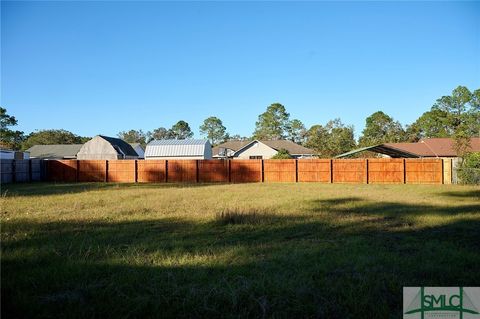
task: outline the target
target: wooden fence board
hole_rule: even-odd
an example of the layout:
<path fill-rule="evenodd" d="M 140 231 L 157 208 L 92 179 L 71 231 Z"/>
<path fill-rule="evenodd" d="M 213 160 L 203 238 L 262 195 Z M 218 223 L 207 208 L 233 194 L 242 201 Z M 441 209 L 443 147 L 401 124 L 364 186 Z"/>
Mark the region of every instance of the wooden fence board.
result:
<path fill-rule="evenodd" d="M 196 160 L 168 160 L 168 182 L 179 182 L 193 183 L 197 182 L 197 164 Z"/>
<path fill-rule="evenodd" d="M 443 183 L 446 184 L 452 184 L 452 159 L 443 159 L 443 168 L 444 166 L 443 173 Z"/>
<path fill-rule="evenodd" d="M 373 184 L 399 184 L 404 183 L 404 159 L 391 159 L 387 158 L 385 159 L 368 159 L 368 183 Z"/>
<path fill-rule="evenodd" d="M 77 178 L 77 160 L 47 160 L 47 171 L 48 173 L 47 180 L 55 182 L 76 182 Z"/>
<path fill-rule="evenodd" d="M 264 160 L 264 182 L 296 182 L 296 164 L 295 160 L 287 159 L 285 160 Z"/>
<path fill-rule="evenodd" d="M 442 159 L 406 159 L 406 183 L 413 184 L 442 184 L 443 180 L 443 174 Z"/>
<path fill-rule="evenodd" d="M 366 159 L 334 159 L 332 164 L 333 168 L 333 183 L 367 183 L 366 163 Z"/>
<path fill-rule="evenodd" d="M 131 183 L 135 182 L 135 160 L 109 160 L 108 163 L 108 178 L 107 178 L 109 182 L 116 182 L 123 183 L 121 182 Z"/>
<path fill-rule="evenodd" d="M 199 182 L 206 182 L 204 183 L 213 182 L 229 182 L 229 168 L 228 161 L 224 160 L 198 160 L 199 178 Z"/>
<path fill-rule="evenodd" d="M 235 160 L 230 160 L 230 182 L 234 183 L 262 182 L 262 160 Z"/>
<path fill-rule="evenodd" d="M 189 183 L 200 182 L 230 182 L 234 183 L 259 182 L 263 181 L 268 182 L 294 182 L 373 183 L 393 184 L 398 183 L 421 184 L 435 184 L 448 183 L 451 179 L 451 167 L 440 159 L 378 159 L 339 159 L 261 160 L 138 160 L 135 166 L 135 160 L 51 160 L 45 161 L 47 168 L 47 180 L 57 182 L 123 182 L 185 182 Z M 17 161 L 15 166 L 20 182 L 30 178 L 29 165 L 28 161 Z M 8 167 L 4 165 L 5 172 Z"/>
<path fill-rule="evenodd" d="M 139 160 L 137 163 L 137 181 L 143 183 L 153 182 L 156 183 L 166 182 L 166 160 Z"/>
<path fill-rule="evenodd" d="M 104 182 L 106 179 L 106 170 L 107 160 L 78 160 L 79 169 L 78 176 L 80 182 Z"/>
<path fill-rule="evenodd" d="M 321 182 L 330 183 L 331 170 L 330 159 L 299 159 L 298 162 L 298 182 Z"/>

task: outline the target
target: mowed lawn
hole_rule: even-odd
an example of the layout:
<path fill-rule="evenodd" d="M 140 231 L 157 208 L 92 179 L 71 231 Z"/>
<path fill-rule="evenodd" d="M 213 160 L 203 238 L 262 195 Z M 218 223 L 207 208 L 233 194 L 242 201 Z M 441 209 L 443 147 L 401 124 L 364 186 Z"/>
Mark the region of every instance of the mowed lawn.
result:
<path fill-rule="evenodd" d="M 185 185 L 43 184 L 3 185 L 1 203 L 2 318 L 28 317 L 61 318 L 131 318 L 147 317 L 170 318 L 271 318 L 401 318 L 403 286 L 471 286 L 480 284 L 480 188 L 463 186 L 279 184 Z"/>

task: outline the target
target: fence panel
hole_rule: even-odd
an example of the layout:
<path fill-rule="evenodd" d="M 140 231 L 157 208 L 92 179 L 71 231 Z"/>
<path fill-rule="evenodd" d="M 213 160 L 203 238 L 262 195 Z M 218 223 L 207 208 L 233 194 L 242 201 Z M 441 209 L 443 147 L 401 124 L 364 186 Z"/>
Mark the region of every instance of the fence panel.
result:
<path fill-rule="evenodd" d="M 238 183 L 261 182 L 262 180 L 262 160 L 235 160 L 230 160 L 230 181 L 233 183 Z"/>
<path fill-rule="evenodd" d="M 166 182 L 166 160 L 139 160 L 137 163 L 137 181 L 144 183 L 152 182 L 157 183 Z"/>
<path fill-rule="evenodd" d="M 452 174 L 452 161 L 439 159 L 310 159 L 301 160 L 201 160 L 138 160 L 136 165 L 134 160 L 1 160 L 1 183 L 46 180 L 56 182 L 136 182 L 185 182 L 189 183 L 200 182 L 230 182 L 235 183 L 258 182 L 294 182 L 373 183 L 393 184 L 398 183 L 421 184 L 435 184 L 450 183 L 456 178 Z"/>
<path fill-rule="evenodd" d="M 106 172 L 107 160 L 79 160 L 79 170 L 78 174 L 80 182 L 102 182 L 106 181 Z"/>
<path fill-rule="evenodd" d="M 197 181 L 197 164 L 196 160 L 168 160 L 168 182 L 182 182 L 193 183 Z"/>
<path fill-rule="evenodd" d="M 403 159 L 368 159 L 368 183 L 373 184 L 399 184 L 404 183 L 404 163 Z"/>
<path fill-rule="evenodd" d="M 16 160 L 15 163 L 15 178 L 16 182 L 28 182 L 30 178 L 30 169 L 29 160 Z"/>
<path fill-rule="evenodd" d="M 198 160 L 198 166 L 199 182 L 229 182 L 229 168 L 228 161 L 224 160 L 217 160 Z"/>
<path fill-rule="evenodd" d="M 55 182 L 77 182 L 77 160 L 49 160 L 45 163 L 47 163 L 47 180 Z"/>
<path fill-rule="evenodd" d="M 32 159 L 31 162 L 31 171 L 32 169 L 31 176 L 31 180 L 34 181 L 41 181 L 42 179 L 42 172 L 44 163 L 42 160 L 38 160 Z"/>
<path fill-rule="evenodd" d="M 443 184 L 443 178 L 442 159 L 406 159 L 405 168 L 406 166 L 406 183 L 411 184 Z"/>
<path fill-rule="evenodd" d="M 331 175 L 331 161 L 328 159 L 306 159 L 302 160 L 298 160 L 298 182 L 319 182 L 330 183 Z"/>
<path fill-rule="evenodd" d="M 366 160 L 364 159 L 334 159 L 332 164 L 333 168 L 333 183 L 367 183 Z"/>
<path fill-rule="evenodd" d="M 296 182 L 296 160 L 287 159 L 285 160 L 264 160 L 264 182 Z"/>
<path fill-rule="evenodd" d="M 118 182 L 135 183 L 135 160 L 109 160 L 108 163 L 108 173 L 107 171 L 108 176 L 107 178 L 108 182 Z"/>
<path fill-rule="evenodd" d="M 13 164 L 14 160 L 6 159 L 1 159 L 0 162 L 0 179 L 2 184 L 5 183 L 10 183 L 14 181 L 13 174 Z"/>

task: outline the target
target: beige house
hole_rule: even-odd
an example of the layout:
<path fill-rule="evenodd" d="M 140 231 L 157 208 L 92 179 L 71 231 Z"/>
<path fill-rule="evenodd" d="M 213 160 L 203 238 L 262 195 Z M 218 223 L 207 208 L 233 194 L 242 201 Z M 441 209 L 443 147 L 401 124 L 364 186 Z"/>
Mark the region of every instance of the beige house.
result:
<path fill-rule="evenodd" d="M 255 140 L 251 141 L 230 141 L 219 145 L 213 148 L 213 158 L 249 159 L 269 159 L 276 155 L 280 149 L 284 149 L 288 151 L 293 158 L 310 158 L 314 156 L 313 150 L 304 147 L 291 141 L 285 140 L 266 140 L 264 141 Z"/>

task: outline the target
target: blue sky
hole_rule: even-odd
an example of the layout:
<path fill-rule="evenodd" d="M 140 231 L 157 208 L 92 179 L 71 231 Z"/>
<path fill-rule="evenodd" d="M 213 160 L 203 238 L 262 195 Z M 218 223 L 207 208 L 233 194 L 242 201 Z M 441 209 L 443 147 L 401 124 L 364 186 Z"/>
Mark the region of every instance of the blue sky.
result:
<path fill-rule="evenodd" d="M 362 131 L 366 116 L 380 109 L 404 124 L 410 123 L 430 107 L 438 97 L 448 94 L 458 85 L 465 85 L 472 90 L 480 87 L 480 2 L 141 2 L 1 2 L 1 105 L 19 120 L 18 129 L 28 132 L 38 129 L 62 128 L 84 136 L 103 134 L 114 136 L 121 130 L 134 129 L 151 130 L 160 126 L 169 127 L 180 119 L 188 121 L 198 138 L 198 126 L 207 117 L 213 115 L 220 117 L 231 134 L 251 135 L 258 115 L 272 102 L 284 103 L 292 118 L 301 119 L 307 127 L 340 117 L 345 124 L 354 124 L 357 135 Z"/>

